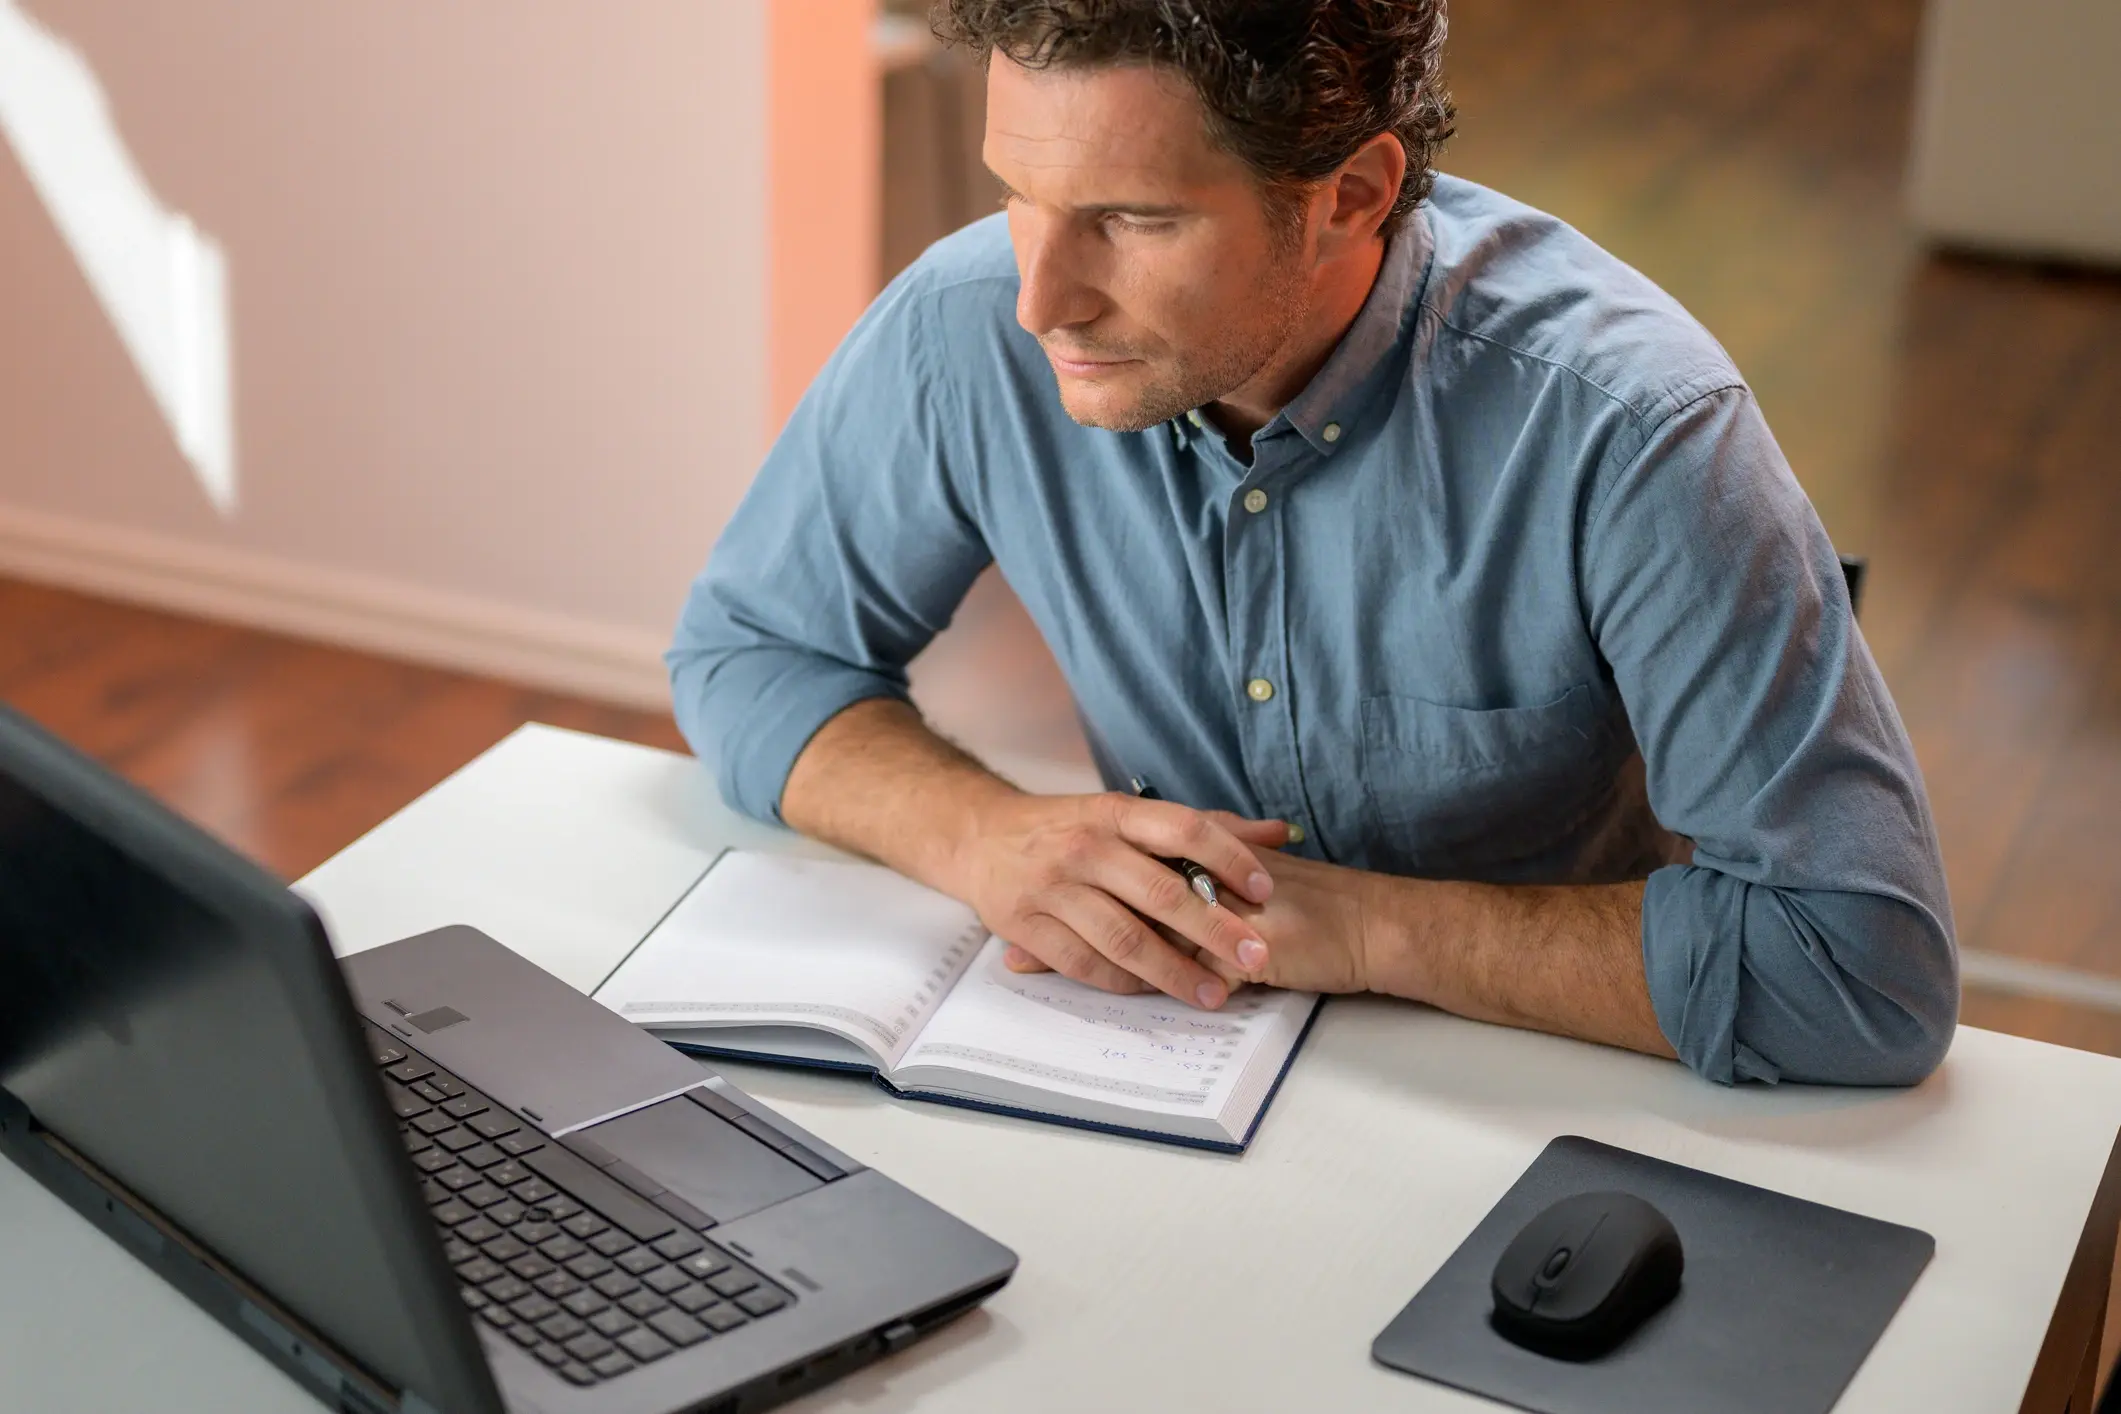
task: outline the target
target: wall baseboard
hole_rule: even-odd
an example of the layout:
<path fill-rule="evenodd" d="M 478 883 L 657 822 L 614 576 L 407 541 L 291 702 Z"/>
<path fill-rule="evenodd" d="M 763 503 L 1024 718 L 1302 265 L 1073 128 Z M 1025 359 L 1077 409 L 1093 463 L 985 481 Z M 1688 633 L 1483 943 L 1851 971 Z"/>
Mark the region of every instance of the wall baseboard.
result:
<path fill-rule="evenodd" d="M 666 709 L 670 700 L 660 637 L 632 628 L 524 608 L 142 531 L 0 506 L 0 574 L 629 706 Z"/>

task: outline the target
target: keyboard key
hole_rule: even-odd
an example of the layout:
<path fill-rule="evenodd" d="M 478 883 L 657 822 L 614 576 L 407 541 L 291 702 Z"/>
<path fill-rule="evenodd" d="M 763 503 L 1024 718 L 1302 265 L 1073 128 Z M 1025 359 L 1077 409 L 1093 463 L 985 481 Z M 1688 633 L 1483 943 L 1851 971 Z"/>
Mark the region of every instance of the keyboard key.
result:
<path fill-rule="evenodd" d="M 482 1255 L 465 1263 L 457 1269 L 461 1280 L 475 1285 L 481 1285 L 504 1274 L 505 1269 L 499 1264 Z"/>
<path fill-rule="evenodd" d="M 504 1159 L 501 1163 L 486 1170 L 485 1175 L 488 1181 L 514 1192 L 517 1186 L 531 1180 L 528 1171 L 511 1159 Z M 522 1197 L 518 1194 L 519 1201 L 529 1203 L 536 1200 Z"/>
<path fill-rule="evenodd" d="M 621 1253 L 614 1259 L 617 1266 L 631 1275 L 638 1277 L 662 1265 L 661 1259 L 654 1253 L 646 1249 L 637 1247 Z"/>
<path fill-rule="evenodd" d="M 397 1117 L 406 1121 L 432 1110 L 432 1104 L 405 1088 L 394 1084 L 386 1084 L 386 1093 L 390 1106 Z"/>
<path fill-rule="evenodd" d="M 689 1346 L 707 1338 L 709 1333 L 706 1327 L 679 1311 L 666 1310 L 648 1318 L 647 1325 L 665 1340 L 678 1347 Z"/>
<path fill-rule="evenodd" d="M 473 1217 L 470 1221 L 459 1224 L 457 1230 L 459 1235 L 469 1242 L 481 1244 L 501 1235 L 503 1230 L 482 1215 Z"/>
<path fill-rule="evenodd" d="M 455 1127 L 455 1121 L 438 1111 L 431 1111 L 412 1120 L 412 1127 L 426 1135 L 432 1135 Z"/>
<path fill-rule="evenodd" d="M 697 1313 L 697 1318 L 717 1333 L 723 1333 L 747 1323 L 749 1317 L 730 1303 L 724 1302 L 706 1308 Z"/>
<path fill-rule="evenodd" d="M 746 1269 L 734 1268 L 710 1277 L 707 1284 L 718 1294 L 724 1297 L 733 1297 L 758 1285 L 760 1279 Z"/>
<path fill-rule="evenodd" d="M 541 1361 L 549 1366 L 557 1368 L 567 1363 L 567 1356 L 559 1346 L 546 1342 L 533 1347 L 532 1353 Z"/>
<path fill-rule="evenodd" d="M 449 1196 L 449 1191 L 431 1178 L 422 1178 L 421 1183 L 422 1198 L 430 1207 L 446 1200 Z"/>
<path fill-rule="evenodd" d="M 591 1281 L 613 1270 L 612 1262 L 594 1253 L 583 1250 L 579 1255 L 564 1263 L 566 1270 L 579 1279 L 585 1281 Z"/>
<path fill-rule="evenodd" d="M 466 1093 L 466 1087 L 459 1081 L 445 1072 L 437 1071 L 428 1081 L 447 1097 L 455 1097 Z"/>
<path fill-rule="evenodd" d="M 555 1230 L 553 1235 L 536 1244 L 541 1252 L 549 1259 L 564 1265 L 577 1256 L 585 1254 L 588 1250 L 585 1245 L 573 1237 Z M 530 1233 L 538 1228 L 538 1224 L 526 1223 L 518 1225 L 517 1235 L 527 1241 L 531 1240 Z"/>
<path fill-rule="evenodd" d="M 442 1106 L 445 1112 L 460 1120 L 467 1119 L 490 1109 L 486 1102 L 476 1096 L 464 1095 L 448 1101 Z"/>
<path fill-rule="evenodd" d="M 636 1290 L 619 1301 L 619 1306 L 634 1316 L 644 1319 L 665 1308 L 667 1304 L 660 1296 L 645 1290 Z"/>
<path fill-rule="evenodd" d="M 527 1132 L 520 1132 L 498 1139 L 498 1146 L 511 1155 L 518 1156 L 529 1153 L 541 1147 L 543 1141 L 536 1136 Z"/>
<path fill-rule="evenodd" d="M 465 1202 L 482 1209 L 492 1206 L 500 1202 L 507 1196 L 504 1191 L 488 1183 L 481 1181 L 460 1190 L 459 1197 Z"/>
<path fill-rule="evenodd" d="M 614 1307 L 608 1307 L 590 1318 L 589 1325 L 600 1334 L 606 1337 L 614 1337 L 635 1326 L 638 1321 L 629 1313 Z"/>
<path fill-rule="evenodd" d="M 445 1259 L 453 1266 L 469 1261 L 479 1255 L 479 1250 L 452 1234 L 445 1238 L 444 1247 Z"/>
<path fill-rule="evenodd" d="M 599 1292 L 614 1300 L 636 1290 L 639 1284 L 632 1278 L 622 1273 L 614 1271 L 598 1278 L 590 1284 Z"/>
<path fill-rule="evenodd" d="M 416 1155 L 434 1151 L 435 1147 L 432 1140 L 424 1134 L 414 1129 L 407 1128 L 401 1131 L 401 1136 L 408 1154 Z"/>
<path fill-rule="evenodd" d="M 542 1342 L 542 1338 L 535 1328 L 521 1323 L 515 1323 L 506 1328 L 506 1334 L 520 1345 L 527 1347 L 533 1347 Z"/>
<path fill-rule="evenodd" d="M 636 1367 L 633 1362 L 623 1351 L 613 1350 L 598 1359 L 590 1362 L 590 1368 L 598 1377 L 608 1379 L 627 1372 Z"/>
<path fill-rule="evenodd" d="M 559 1195 L 543 1200 L 540 1205 L 554 1221 L 563 1221 L 584 1212 L 582 1206 L 564 1194 Z"/>
<path fill-rule="evenodd" d="M 689 1284 L 666 1295 L 673 1305 L 690 1314 L 694 1314 L 718 1300 L 713 1293 L 695 1284 Z"/>
<path fill-rule="evenodd" d="M 496 1146 L 482 1142 L 463 1151 L 459 1156 L 461 1162 L 479 1169 L 489 1169 L 509 1160 Z"/>
<path fill-rule="evenodd" d="M 475 1171 L 455 1162 L 444 1150 L 438 1149 L 433 1152 L 441 1155 L 450 1166 L 434 1173 L 435 1180 L 452 1191 L 460 1191 L 479 1182 L 479 1176 Z"/>
<path fill-rule="evenodd" d="M 695 1234 L 680 1231 L 672 1233 L 655 1241 L 651 1246 L 662 1257 L 674 1261 L 701 1251 L 705 1245 Z"/>
<path fill-rule="evenodd" d="M 588 1288 L 584 1288 L 560 1300 L 560 1306 L 580 1318 L 589 1318 L 609 1309 L 610 1302 L 600 1294 Z"/>
<path fill-rule="evenodd" d="M 434 1207 L 432 1211 L 434 1219 L 440 1226 L 453 1227 L 465 1222 L 475 1216 L 475 1210 L 453 1199 Z"/>
<path fill-rule="evenodd" d="M 389 1042 L 379 1033 L 371 1031 L 368 1035 L 368 1041 L 375 1063 L 380 1067 L 392 1066 L 404 1060 L 407 1053 Z"/>
<path fill-rule="evenodd" d="M 583 1283 L 565 1272 L 557 1270 L 549 1270 L 534 1277 L 524 1277 L 531 1281 L 534 1287 L 547 1296 L 557 1300 L 583 1289 Z M 542 1258 L 527 1259 L 543 1262 Z M 524 1275 L 518 1270 L 517 1275 Z"/>
<path fill-rule="evenodd" d="M 771 1286 L 763 1286 L 735 1298 L 736 1305 L 755 1318 L 780 1309 L 788 1304 L 788 1299 L 784 1293 Z"/>
<path fill-rule="evenodd" d="M 512 1197 L 504 1197 L 502 1201 L 487 1209 L 487 1217 L 505 1227 L 512 1228 L 523 1220 L 529 1210 Z"/>
<path fill-rule="evenodd" d="M 603 1169 L 604 1173 L 615 1179 L 641 1197 L 651 1199 L 666 1191 L 665 1186 L 653 1178 L 621 1160 L 615 1160 Z"/>
<path fill-rule="evenodd" d="M 412 1092 L 433 1104 L 441 1103 L 450 1097 L 438 1087 L 430 1079 L 417 1082 L 410 1088 Z"/>
<path fill-rule="evenodd" d="M 538 1330 L 549 1340 L 561 1344 L 587 1329 L 582 1321 L 564 1312 L 560 1311 L 536 1323 Z"/>
<path fill-rule="evenodd" d="M 638 1361 L 647 1363 L 670 1353 L 673 1348 L 670 1343 L 652 1332 L 644 1329 L 637 1329 L 619 1337 L 617 1343 L 621 1349 Z"/>
<path fill-rule="evenodd" d="M 496 1140 L 519 1131 L 521 1126 L 503 1112 L 495 1111 L 469 1119 L 468 1126 L 489 1140 Z"/>
<path fill-rule="evenodd" d="M 679 1269 L 692 1277 L 703 1280 L 726 1270 L 732 1266 L 731 1261 L 712 1248 L 701 1253 L 682 1259 L 677 1264 Z"/>
<path fill-rule="evenodd" d="M 489 1305 L 479 1311 L 479 1317 L 501 1331 L 516 1324 L 515 1317 L 503 1307 Z"/>
<path fill-rule="evenodd" d="M 435 1073 L 434 1067 L 417 1058 L 409 1058 L 385 1068 L 384 1073 L 401 1084 L 408 1085 L 431 1076 Z"/>
<path fill-rule="evenodd" d="M 519 1168 L 511 1162 L 488 1172 L 489 1180 L 509 1187 L 512 1194 L 520 1201 L 527 1205 L 536 1206 L 558 1196 L 557 1191 L 542 1179 L 531 1177 L 512 1179 L 508 1176 L 508 1170 Z"/>
<path fill-rule="evenodd" d="M 432 1145 L 431 1141 L 427 1141 L 427 1147 L 422 1151 L 415 1151 L 412 1156 L 415 1166 L 424 1173 L 433 1174 L 454 1164 L 453 1157 L 446 1151 Z"/>
<path fill-rule="evenodd" d="M 504 1235 L 482 1245 L 482 1250 L 489 1258 L 512 1267 L 516 1260 L 531 1254 L 530 1249 L 512 1236 Z M 551 1269 L 547 1263 L 541 1270 L 525 1276 L 526 1281 Z M 544 1262 L 543 1258 L 535 1258 L 538 1262 Z"/>
<path fill-rule="evenodd" d="M 453 1153 L 459 1153 L 485 1144 L 484 1140 L 467 1129 L 455 1127 L 449 1129 L 434 1131 L 432 1135 L 436 1142 Z"/>
<path fill-rule="evenodd" d="M 564 1232 L 577 1238 L 586 1240 L 606 1231 L 608 1226 L 602 1219 L 593 1214 L 583 1212 L 575 1215 L 560 1224 Z"/>
<path fill-rule="evenodd" d="M 596 1383 L 598 1376 L 587 1366 L 571 1360 L 559 1367 L 559 1373 L 573 1384 L 585 1387 Z"/>
<path fill-rule="evenodd" d="M 608 1229 L 590 1238 L 588 1244 L 591 1250 L 607 1257 L 614 1257 L 632 1248 L 635 1244 L 628 1235 L 615 1229 Z"/>
<path fill-rule="evenodd" d="M 503 1273 L 484 1284 L 484 1290 L 491 1299 L 502 1304 L 509 1304 L 527 1295 L 533 1294 L 527 1284 L 511 1275 Z"/>
<path fill-rule="evenodd" d="M 500 1264 L 531 1283 L 539 1283 L 549 1276 L 560 1276 L 561 1270 L 535 1253 L 525 1253 L 520 1257 L 511 1257 Z M 486 1245 L 489 1255 L 504 1242 L 513 1242 L 514 1238 L 495 1238 Z"/>
<path fill-rule="evenodd" d="M 490 1304 L 489 1299 L 483 1293 L 472 1286 L 467 1285 L 460 1289 L 460 1294 L 466 1306 L 474 1310 L 481 1309 Z"/>
<path fill-rule="evenodd" d="M 678 1290 L 693 1284 L 686 1275 L 666 1265 L 640 1275 L 644 1286 L 666 1297 Z"/>
<path fill-rule="evenodd" d="M 530 1292 L 506 1304 L 519 1319 L 532 1324 L 537 1324 L 560 1312 L 558 1305 L 549 1298 L 534 1292 Z"/>
<path fill-rule="evenodd" d="M 613 1348 L 609 1340 L 590 1331 L 585 1331 L 566 1342 L 566 1349 L 570 1355 L 585 1362 L 592 1362 Z"/>

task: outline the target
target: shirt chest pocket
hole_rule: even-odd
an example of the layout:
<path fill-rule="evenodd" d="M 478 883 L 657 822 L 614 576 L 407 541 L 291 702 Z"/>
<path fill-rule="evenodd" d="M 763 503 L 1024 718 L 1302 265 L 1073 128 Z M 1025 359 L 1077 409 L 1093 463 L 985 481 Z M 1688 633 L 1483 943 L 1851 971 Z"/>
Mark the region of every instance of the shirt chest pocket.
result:
<path fill-rule="evenodd" d="M 1612 790 L 1617 752 L 1613 733 L 1588 688 L 1579 684 L 1543 706 L 1465 709 L 1405 696 L 1377 695 L 1363 700 L 1363 774 L 1369 826 L 1365 843 L 1369 867 L 1395 873 L 1454 874 L 1465 877 L 1507 876 L 1507 866 L 1550 850 L 1581 826 Z"/>

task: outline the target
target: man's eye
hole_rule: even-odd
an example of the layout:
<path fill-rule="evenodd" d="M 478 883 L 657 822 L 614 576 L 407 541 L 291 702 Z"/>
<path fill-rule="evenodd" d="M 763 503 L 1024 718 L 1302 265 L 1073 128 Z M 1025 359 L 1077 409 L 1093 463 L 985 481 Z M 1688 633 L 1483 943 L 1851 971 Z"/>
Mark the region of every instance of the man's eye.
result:
<path fill-rule="evenodd" d="M 1133 234 L 1156 234 L 1169 230 L 1172 224 L 1168 219 L 1134 217 L 1119 213 L 1109 213 L 1105 219 L 1111 228 Z"/>

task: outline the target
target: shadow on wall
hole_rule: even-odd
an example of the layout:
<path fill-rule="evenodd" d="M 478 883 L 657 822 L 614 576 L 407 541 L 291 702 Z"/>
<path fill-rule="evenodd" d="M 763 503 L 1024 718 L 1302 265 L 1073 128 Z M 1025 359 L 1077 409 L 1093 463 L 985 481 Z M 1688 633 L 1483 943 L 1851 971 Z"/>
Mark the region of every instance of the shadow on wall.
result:
<path fill-rule="evenodd" d="M 102 87 L 80 52 L 8 0 L 0 0 L 0 128 L 110 321 L 210 501 L 224 516 L 233 512 L 237 498 L 226 263 L 221 247 L 181 213 L 162 206 L 123 142 Z"/>

